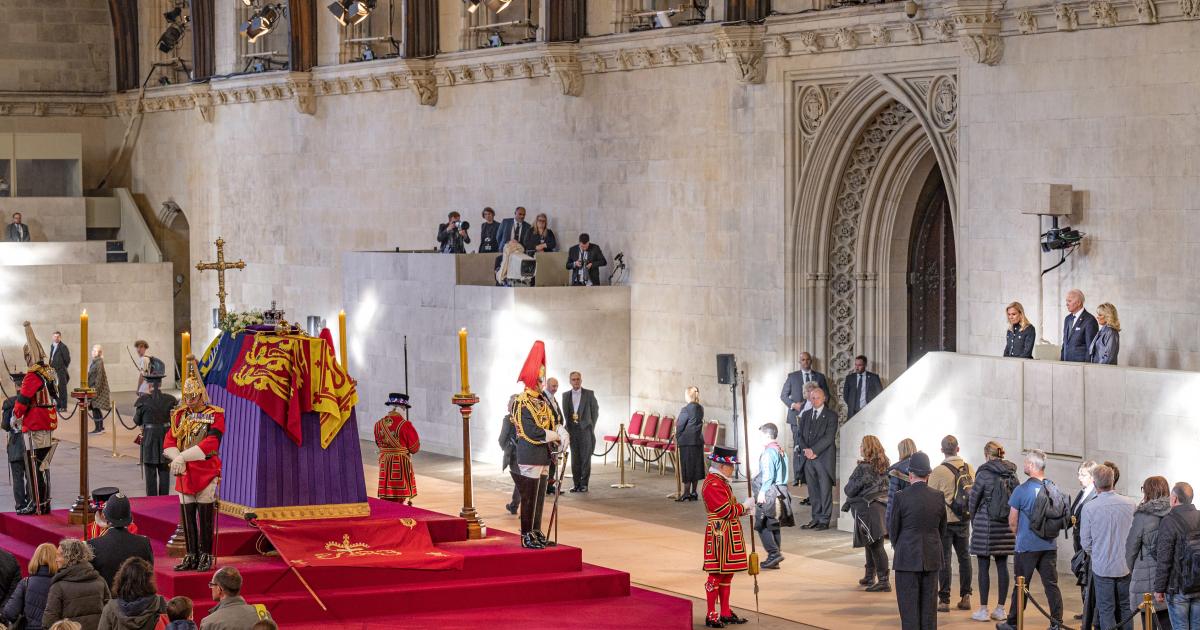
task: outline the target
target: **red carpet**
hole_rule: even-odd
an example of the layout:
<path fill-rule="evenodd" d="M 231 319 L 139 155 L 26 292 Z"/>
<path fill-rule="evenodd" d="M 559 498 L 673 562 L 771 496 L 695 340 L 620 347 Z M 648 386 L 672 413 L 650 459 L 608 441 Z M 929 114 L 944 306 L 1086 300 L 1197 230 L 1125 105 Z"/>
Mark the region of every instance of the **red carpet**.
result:
<path fill-rule="evenodd" d="M 219 518 L 218 564 L 236 566 L 244 577 L 243 594 L 249 602 L 266 604 L 275 618 L 288 628 L 326 628 L 331 622 L 345 628 L 439 627 L 594 628 L 632 626 L 664 628 L 691 628 L 691 601 L 632 588 L 626 573 L 584 563 L 581 550 L 565 545 L 543 550 L 523 550 L 516 536 L 490 528 L 487 540 L 466 541 L 466 524 L 461 518 L 371 499 L 372 518 L 391 519 L 407 517 L 427 523 L 434 546 L 463 556 L 462 570 L 418 570 L 324 567 L 304 567 L 300 572 L 330 610 L 323 612 L 280 558 L 257 554 L 258 530 L 243 521 L 225 516 Z M 165 542 L 174 530 L 179 517 L 178 497 L 132 498 L 133 515 L 141 533 L 150 537 L 155 550 L 158 587 L 165 596 L 186 595 L 195 600 L 198 618 L 209 606 L 208 574 L 172 571 L 176 560 L 166 556 Z M 23 517 L 10 513 L 0 514 L 0 545 L 15 555 L 23 567 L 38 544 L 81 534 L 82 527 L 67 527 L 65 509 L 47 516 Z M 540 609 L 513 605 L 530 598 L 551 604 Z M 330 529 L 330 540 L 340 539 L 341 533 Z"/>

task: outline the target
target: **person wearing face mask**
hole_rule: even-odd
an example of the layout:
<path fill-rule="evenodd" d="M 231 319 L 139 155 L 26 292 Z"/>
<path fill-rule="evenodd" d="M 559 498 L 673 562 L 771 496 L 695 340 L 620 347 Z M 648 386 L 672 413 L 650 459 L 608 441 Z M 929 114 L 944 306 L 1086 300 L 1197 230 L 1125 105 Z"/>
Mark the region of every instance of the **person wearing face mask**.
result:
<path fill-rule="evenodd" d="M 1033 351 L 1036 340 L 1036 329 L 1027 319 L 1022 303 L 1013 301 L 1006 308 L 1006 315 L 1009 327 L 1006 334 L 1006 345 L 1003 353 L 1003 357 L 1028 358 L 1033 358 Z"/>

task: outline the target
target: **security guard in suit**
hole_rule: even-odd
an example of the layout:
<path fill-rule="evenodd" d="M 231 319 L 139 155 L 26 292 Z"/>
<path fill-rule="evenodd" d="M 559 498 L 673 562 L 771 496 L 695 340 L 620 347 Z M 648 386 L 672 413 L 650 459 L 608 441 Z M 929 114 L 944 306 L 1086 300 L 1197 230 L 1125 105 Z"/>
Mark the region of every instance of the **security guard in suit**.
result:
<path fill-rule="evenodd" d="M 948 524 L 944 496 L 941 492 L 928 486 L 928 478 L 932 471 L 928 455 L 918 451 L 910 458 L 909 475 L 911 485 L 897 494 L 889 519 L 888 530 L 894 553 L 895 588 L 903 630 L 931 630 L 937 627 L 937 597 L 939 574 L 942 567 L 942 536 Z"/>

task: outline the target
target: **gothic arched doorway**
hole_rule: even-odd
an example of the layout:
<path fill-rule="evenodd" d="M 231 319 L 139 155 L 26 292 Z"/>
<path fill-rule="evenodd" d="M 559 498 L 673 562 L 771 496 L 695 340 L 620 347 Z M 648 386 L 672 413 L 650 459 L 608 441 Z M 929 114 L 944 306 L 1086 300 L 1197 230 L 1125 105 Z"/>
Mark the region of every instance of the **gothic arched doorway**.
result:
<path fill-rule="evenodd" d="M 928 177 L 919 196 L 913 219 L 908 260 L 908 344 L 907 363 L 911 366 L 929 351 L 954 351 L 956 347 L 956 268 L 954 232 L 949 201 L 944 180 L 939 169 L 934 168 Z"/>

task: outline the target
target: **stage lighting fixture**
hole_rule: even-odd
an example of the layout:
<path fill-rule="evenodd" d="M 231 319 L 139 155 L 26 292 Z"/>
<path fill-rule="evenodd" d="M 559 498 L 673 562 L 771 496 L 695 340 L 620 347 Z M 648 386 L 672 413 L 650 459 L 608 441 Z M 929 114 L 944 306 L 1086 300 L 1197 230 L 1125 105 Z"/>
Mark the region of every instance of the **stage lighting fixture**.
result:
<path fill-rule="evenodd" d="M 282 5 L 273 4 L 264 6 L 253 14 L 250 19 L 243 23 L 240 32 L 252 43 L 272 31 L 282 16 Z"/>
<path fill-rule="evenodd" d="M 505 10 L 511 4 L 512 0 L 485 0 L 486 6 L 494 13 L 499 13 Z"/>
<path fill-rule="evenodd" d="M 463 0 L 467 7 L 468 12 L 474 14 L 477 10 L 482 0 Z"/>
<path fill-rule="evenodd" d="M 363 1 L 355 0 L 339 0 L 328 5 L 328 9 L 342 26 L 352 26 L 360 23 L 368 17 L 376 5 L 376 0 L 367 0 Z"/>
<path fill-rule="evenodd" d="M 162 53 L 169 54 L 178 46 L 185 33 L 186 26 L 189 20 L 189 17 L 182 17 L 182 9 L 179 5 L 173 9 L 163 14 L 167 22 L 167 25 L 164 31 L 160 36 L 157 46 Z"/>

